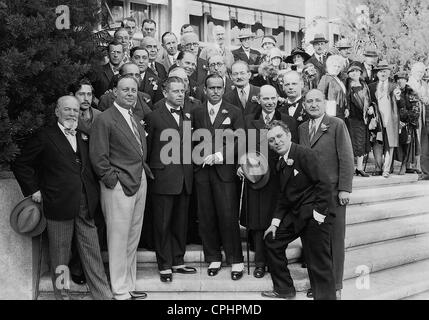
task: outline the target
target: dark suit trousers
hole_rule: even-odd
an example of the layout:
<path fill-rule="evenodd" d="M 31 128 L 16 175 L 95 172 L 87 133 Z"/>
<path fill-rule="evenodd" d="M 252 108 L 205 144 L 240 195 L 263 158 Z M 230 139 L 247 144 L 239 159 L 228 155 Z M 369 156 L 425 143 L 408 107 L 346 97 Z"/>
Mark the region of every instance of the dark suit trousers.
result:
<path fill-rule="evenodd" d="M 421 135 L 421 169 L 425 177 L 429 177 L 429 133 L 428 128 L 423 122 L 422 126 Z"/>
<path fill-rule="evenodd" d="M 334 272 L 336 285 L 336 290 L 341 290 L 343 287 L 344 259 L 345 261 L 345 245 L 346 217 L 346 206 L 339 206 L 335 208 L 335 213 L 336 217 L 333 219 L 332 238 L 332 252 Z"/>
<path fill-rule="evenodd" d="M 292 278 L 287 267 L 288 261 L 285 254 L 288 244 L 301 237 L 311 285 L 314 295 L 314 300 L 334 300 L 336 299 L 332 257 L 331 254 L 331 226 L 328 222 L 320 225 L 313 219 L 309 219 L 303 229 L 299 232 L 295 232 L 293 224 L 286 225 L 282 222 L 277 230 L 275 239 L 273 239 L 271 233 L 266 237 L 265 241 L 267 249 L 267 260 L 273 282 L 274 290 L 279 293 L 285 294 L 294 293 L 295 291 Z"/>
<path fill-rule="evenodd" d="M 218 261 L 222 261 L 221 248 L 222 245 L 225 252 L 226 260 L 228 264 L 243 263 L 243 256 L 240 236 L 237 189 L 234 182 L 225 182 L 221 181 L 214 166 L 202 168 L 207 172 L 199 172 L 195 173 L 195 189 L 198 190 L 197 194 L 199 225 L 200 235 L 202 239 L 205 261 L 209 263 Z"/>
<path fill-rule="evenodd" d="M 254 257 L 255 265 L 256 267 L 260 267 L 264 268 L 266 265 L 266 250 L 264 241 L 263 237 L 265 230 L 250 230 L 251 235 L 252 235 L 255 252 L 255 259 Z"/>
<path fill-rule="evenodd" d="M 179 266 L 184 264 L 184 256 L 186 249 L 186 241 L 188 221 L 188 212 L 190 196 L 186 193 L 184 187 L 180 195 L 161 195 L 152 193 L 152 208 L 154 223 L 154 241 L 158 267 L 160 271 L 171 269 L 172 266 Z"/>
<path fill-rule="evenodd" d="M 82 192 L 79 216 L 72 220 L 60 221 L 47 220 L 47 230 L 49 243 L 50 265 L 54 290 L 56 299 L 62 299 L 67 296 L 70 282 L 69 273 L 67 266 L 70 260 L 73 235 L 75 233 L 76 246 L 78 250 L 83 269 L 89 288 L 94 299 L 99 300 L 111 300 L 113 297 L 107 278 L 102 260 L 96 227 L 93 219 L 88 219 L 88 211 L 85 193 Z"/>

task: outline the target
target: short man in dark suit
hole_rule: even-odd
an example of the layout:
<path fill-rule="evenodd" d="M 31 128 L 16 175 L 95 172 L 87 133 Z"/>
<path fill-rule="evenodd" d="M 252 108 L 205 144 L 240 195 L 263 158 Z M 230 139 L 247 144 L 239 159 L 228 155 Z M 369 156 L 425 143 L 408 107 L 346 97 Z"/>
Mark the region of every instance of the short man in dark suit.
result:
<path fill-rule="evenodd" d="M 74 234 L 77 247 L 84 271 L 91 293 L 95 299 L 112 299 L 112 293 L 104 269 L 98 240 L 97 231 L 93 218 L 95 212 L 99 206 L 99 187 L 89 159 L 87 138 L 81 131 L 77 129 L 80 103 L 74 96 L 64 96 L 59 99 L 55 111 L 58 121 L 53 127 L 45 128 L 38 132 L 22 150 L 21 154 L 12 165 L 12 169 L 19 184 L 25 196 L 31 196 L 34 201 L 43 205 L 43 211 L 47 221 L 47 230 L 49 243 L 50 265 L 53 286 L 56 299 L 70 299 L 67 284 L 69 279 L 63 277 L 68 275 L 61 267 L 68 265 L 70 259 L 72 240 Z M 60 287 L 56 285 L 63 283 L 62 278 L 65 279 L 66 287 Z"/>
<path fill-rule="evenodd" d="M 320 77 L 319 79 L 324 75 L 326 74 L 326 61 L 328 56 L 327 53 L 327 45 L 328 41 L 323 34 L 315 34 L 314 39 L 310 41 L 314 49 L 314 53 L 311 57 L 311 58 L 306 61 L 306 65 L 308 63 L 312 63 L 317 70 Z"/>
<path fill-rule="evenodd" d="M 107 91 L 112 88 L 110 86 L 113 76 L 119 73 L 119 68 L 123 62 L 124 56 L 124 52 L 122 44 L 119 41 L 115 40 L 108 45 L 108 54 L 109 62 L 101 67 L 101 69 L 93 72 L 94 77 L 90 79 L 93 84 L 95 91 L 95 96 L 98 100 Z"/>
<path fill-rule="evenodd" d="M 138 83 L 133 76 L 125 76 L 120 78 L 114 91 L 116 98 L 113 106 L 101 114 L 96 120 L 91 131 L 90 150 L 91 161 L 94 169 L 100 180 L 101 194 L 101 203 L 106 222 L 110 278 L 114 298 L 118 300 L 133 299 L 141 299 L 146 297 L 146 293 L 136 291 L 137 250 L 142 228 L 147 188 L 147 177 L 153 177 L 146 161 L 147 154 L 146 135 L 142 121 L 133 115 L 132 109 L 136 102 L 138 89 Z"/>
<path fill-rule="evenodd" d="M 161 282 L 169 282 L 173 280 L 172 273 L 192 274 L 197 272 L 195 268 L 184 266 L 184 256 L 186 249 L 189 204 L 193 181 L 193 166 L 190 158 L 186 164 L 185 153 L 190 153 L 192 141 L 184 136 L 184 131 L 187 123 L 191 131 L 191 110 L 184 105 L 185 87 L 183 80 L 177 77 L 169 77 L 164 84 L 164 94 L 166 99 L 159 108 L 149 115 L 146 122 L 147 126 L 148 161 L 155 178 L 150 184 L 151 191 L 155 249 Z M 173 140 L 160 139 L 165 130 L 172 131 Z M 164 151 L 170 146 L 178 150 L 171 155 Z"/>
<path fill-rule="evenodd" d="M 132 107 L 133 114 L 141 120 L 144 120 L 147 114 L 148 114 L 152 111 L 151 109 L 152 103 L 149 95 L 143 92 L 138 91 L 136 104 Z M 116 87 L 119 77 L 128 76 L 133 76 L 140 85 L 142 80 L 139 67 L 135 64 L 130 62 L 121 66 L 119 76 L 115 76 L 112 82 L 112 86 Z M 99 106 L 99 110 L 104 111 L 113 106 L 116 97 L 113 91 L 107 93 L 100 98 Z"/>
<path fill-rule="evenodd" d="M 204 81 L 207 75 L 208 71 L 207 61 L 203 59 L 199 58 L 199 36 L 195 33 L 187 33 L 182 36 L 181 41 L 183 51 L 189 51 L 193 53 L 197 58 L 196 64 L 196 68 L 194 72 L 190 77 L 196 84 L 198 86 L 204 83 Z"/>
<path fill-rule="evenodd" d="M 146 37 L 142 39 L 142 44 L 141 46 L 147 50 L 149 54 L 149 62 L 148 67 L 161 81 L 161 82 L 165 80 L 167 77 L 167 72 L 164 66 L 164 65 L 157 61 L 159 51 L 158 42 L 157 40 L 151 37 Z"/>
<path fill-rule="evenodd" d="M 376 51 L 371 49 L 367 49 L 364 53 L 364 61 L 361 63 L 356 62 L 361 67 L 363 71 L 361 76 L 365 81 L 368 85 L 370 84 L 378 81 L 377 74 L 376 70 L 374 70 L 378 63 L 379 57 Z"/>
<path fill-rule="evenodd" d="M 279 112 L 284 113 L 288 115 L 293 117 L 296 121 L 298 126 L 305 122 L 308 118 L 303 105 L 304 99 L 302 95 L 304 84 L 303 80 L 301 76 L 298 72 L 294 71 L 290 71 L 283 76 L 283 90 L 286 95 L 286 100 L 279 108 Z"/>
<path fill-rule="evenodd" d="M 266 127 L 268 130 L 267 137 L 269 145 L 280 157 L 277 166 L 280 177 L 280 190 L 278 199 L 271 224 L 264 234 L 265 242 L 267 249 L 267 259 L 273 283 L 274 291 L 261 292 L 263 297 L 289 299 L 295 297 L 296 293 L 290 273 L 287 267 L 287 260 L 285 252 L 289 243 L 301 237 L 308 264 L 308 271 L 311 285 L 314 289 L 314 298 L 318 300 L 335 300 L 335 283 L 332 264 L 331 247 L 331 217 L 328 210 L 331 199 L 331 185 L 328 177 L 321 167 L 321 162 L 316 153 L 310 149 L 291 142 L 291 134 L 288 127 L 280 121 L 275 121 Z"/>
<path fill-rule="evenodd" d="M 232 72 L 231 75 L 235 88 L 229 93 L 224 96 L 225 101 L 241 109 L 243 116 L 255 113 L 260 111 L 260 106 L 258 103 L 257 98 L 259 94 L 260 89 L 250 84 L 249 82 L 251 74 L 248 64 L 245 62 L 240 60 L 233 63 L 231 68 Z"/>
<path fill-rule="evenodd" d="M 258 67 L 259 67 L 258 63 L 260 60 L 261 55 L 259 51 L 250 48 L 250 42 L 254 37 L 253 33 L 248 30 L 242 29 L 239 34 L 238 39 L 240 40 L 241 44 L 240 48 L 232 51 L 235 61 L 242 61 L 246 62 L 249 66 L 250 70 L 253 75 L 258 75 Z"/>
<path fill-rule="evenodd" d="M 257 278 L 261 278 L 265 275 L 266 259 L 266 251 L 263 238 L 264 231 L 269 227 L 276 204 L 279 186 L 278 175 L 276 169 L 276 165 L 278 157 L 273 150 L 269 150 L 264 156 L 268 157 L 268 162 L 270 169 L 270 177 L 268 183 L 260 189 L 254 190 L 250 184 L 247 184 L 245 195 L 243 200 L 245 204 L 243 207 L 248 213 L 241 213 L 241 225 L 246 226 L 252 235 L 255 251 L 255 269 L 253 275 Z M 280 120 L 287 124 L 291 131 L 293 142 L 297 142 L 297 134 L 296 121 L 291 117 L 276 110 L 278 98 L 277 90 L 269 85 L 261 87 L 258 99 L 261 106 L 261 111 L 245 116 L 245 126 L 248 139 L 251 135 L 251 131 L 256 131 L 256 149 L 252 150 L 248 149 L 249 152 L 256 151 L 264 154 L 265 150 L 261 150 L 261 145 L 265 145 L 263 141 L 258 138 L 262 135 L 260 131 L 264 129 L 266 125 L 276 120 Z M 237 174 L 243 178 L 243 172 L 240 166 Z M 265 134 L 261 136 L 262 139 L 266 140 Z"/>
<path fill-rule="evenodd" d="M 187 74 L 189 79 L 189 95 L 201 101 L 205 99 L 205 96 L 204 92 L 193 78 L 192 76 L 196 70 L 197 64 L 197 56 L 193 52 L 189 51 L 181 51 L 178 56 L 176 65 L 172 66 L 169 71 L 177 67 L 183 68 Z"/>
<path fill-rule="evenodd" d="M 222 77 L 218 75 L 209 75 L 206 80 L 206 86 L 207 102 L 200 108 L 194 109 L 192 122 L 194 130 L 203 129 L 209 130 L 211 134 L 211 144 L 204 140 L 194 147 L 194 151 L 204 145 L 203 151 L 205 151 L 204 157 L 200 163 L 195 163 L 194 182 L 197 192 L 199 225 L 200 235 L 202 239 L 205 261 L 210 263 L 207 271 L 209 276 L 215 276 L 220 269 L 222 260 L 221 245 L 224 249 L 227 263 L 232 265 L 231 280 L 238 280 L 242 277 L 244 268 L 240 234 L 238 211 L 239 207 L 236 180 L 236 162 L 235 157 L 238 145 L 234 144 L 232 152 L 226 145 L 225 138 L 218 147 L 215 141 L 216 130 L 223 132 L 228 129 L 234 131 L 238 129 L 244 129 L 243 117 L 240 109 L 222 100 L 224 89 L 224 85 Z M 206 151 L 210 147 L 210 151 Z"/>
<path fill-rule="evenodd" d="M 318 156 L 321 168 L 328 175 L 332 191 L 331 194 L 331 203 L 329 209 L 329 213 L 335 216 L 332 231 L 332 255 L 337 293 L 337 297 L 341 299 L 341 290 L 343 286 L 343 279 L 345 248 L 346 207 L 349 202 L 354 171 L 354 162 L 352 146 L 349 133 L 343 120 L 336 117 L 331 117 L 326 114 L 326 101 L 322 92 L 316 89 L 308 92 L 305 98 L 305 108 L 310 120 L 307 121 L 299 127 L 299 138 L 300 144 L 310 148 L 316 152 Z M 308 258 L 305 262 L 309 263 Z"/>

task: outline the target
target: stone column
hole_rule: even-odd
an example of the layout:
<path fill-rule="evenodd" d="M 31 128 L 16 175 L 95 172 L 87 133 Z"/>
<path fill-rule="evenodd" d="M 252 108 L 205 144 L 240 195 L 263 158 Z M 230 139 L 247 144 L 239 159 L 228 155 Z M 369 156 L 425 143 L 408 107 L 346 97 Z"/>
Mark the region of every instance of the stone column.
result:
<path fill-rule="evenodd" d="M 171 24 L 171 31 L 175 33 L 179 38 L 180 35 L 180 29 L 183 24 L 189 23 L 189 15 L 188 10 L 190 1 L 192 0 L 169 0 L 170 15 L 171 19 L 170 18 Z"/>

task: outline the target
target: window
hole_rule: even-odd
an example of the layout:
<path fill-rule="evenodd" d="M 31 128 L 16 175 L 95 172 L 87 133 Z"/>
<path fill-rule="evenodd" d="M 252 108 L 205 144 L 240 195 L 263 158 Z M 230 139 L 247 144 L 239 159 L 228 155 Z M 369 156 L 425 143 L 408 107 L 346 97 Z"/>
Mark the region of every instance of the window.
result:
<path fill-rule="evenodd" d="M 142 4 L 139 4 L 131 2 L 130 5 L 130 16 L 134 17 L 137 23 L 137 27 L 140 31 L 142 24 L 143 21 L 151 16 L 150 7 L 150 6 Z"/>

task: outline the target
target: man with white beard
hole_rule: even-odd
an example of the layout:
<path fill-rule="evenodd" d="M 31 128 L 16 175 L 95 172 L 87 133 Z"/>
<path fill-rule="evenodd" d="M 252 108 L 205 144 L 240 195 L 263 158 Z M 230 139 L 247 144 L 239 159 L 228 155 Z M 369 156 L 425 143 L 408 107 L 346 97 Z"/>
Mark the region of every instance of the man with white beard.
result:
<path fill-rule="evenodd" d="M 70 96 L 64 96 L 58 99 L 55 113 L 58 119 L 54 126 L 42 129 L 33 137 L 29 141 L 23 149 L 21 154 L 12 165 L 12 169 L 24 195 L 31 197 L 34 202 L 42 204 L 44 215 L 47 221 L 47 232 L 49 243 L 50 267 L 55 296 L 59 300 L 69 300 L 68 275 L 71 273 L 63 268 L 69 264 L 73 234 L 89 287 L 94 299 L 112 299 L 112 293 L 105 273 L 98 241 L 97 231 L 94 221 L 94 215 L 99 205 L 99 197 L 98 184 L 89 160 L 88 143 L 88 137 L 77 129 L 80 103 L 77 98 Z"/>

